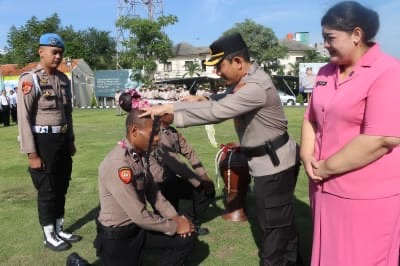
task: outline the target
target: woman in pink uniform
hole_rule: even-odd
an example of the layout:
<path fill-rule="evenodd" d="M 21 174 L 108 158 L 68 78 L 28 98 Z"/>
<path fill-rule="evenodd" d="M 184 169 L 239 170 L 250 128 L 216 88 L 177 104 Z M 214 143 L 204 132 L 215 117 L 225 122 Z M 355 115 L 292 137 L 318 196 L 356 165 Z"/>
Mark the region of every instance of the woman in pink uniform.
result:
<path fill-rule="evenodd" d="M 379 29 L 379 18 L 377 13 L 353 1 L 345 1 L 337 4 L 328 10 L 321 21 L 325 48 L 330 52 L 330 63 L 320 69 L 314 87 L 310 104 L 305 114 L 302 128 L 301 149 L 301 157 L 310 180 L 310 200 L 313 213 L 314 230 L 311 265 L 338 266 L 399 265 L 400 229 L 400 145 L 400 121 L 399 117 L 400 81 L 400 62 L 382 52 L 378 44 L 372 41 Z"/>

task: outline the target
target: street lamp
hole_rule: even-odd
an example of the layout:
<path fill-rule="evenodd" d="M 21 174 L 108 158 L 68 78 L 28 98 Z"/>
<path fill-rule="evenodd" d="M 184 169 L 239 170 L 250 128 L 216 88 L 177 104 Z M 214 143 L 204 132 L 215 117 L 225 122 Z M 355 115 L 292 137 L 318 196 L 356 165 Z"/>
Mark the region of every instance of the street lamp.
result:
<path fill-rule="evenodd" d="M 71 79 L 70 77 L 71 89 L 71 99 L 72 107 L 74 107 L 74 100 L 75 96 L 74 91 L 73 80 L 72 63 L 72 59 L 69 57 L 66 58 L 66 63 L 69 68 L 70 72 L 70 75 Z"/>

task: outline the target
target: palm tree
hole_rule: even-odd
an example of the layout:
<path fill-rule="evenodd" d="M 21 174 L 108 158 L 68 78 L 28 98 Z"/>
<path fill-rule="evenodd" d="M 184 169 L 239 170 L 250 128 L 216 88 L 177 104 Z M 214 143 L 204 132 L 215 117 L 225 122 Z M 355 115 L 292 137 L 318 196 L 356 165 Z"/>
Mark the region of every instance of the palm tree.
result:
<path fill-rule="evenodd" d="M 199 64 L 194 62 L 190 62 L 185 65 L 185 67 L 187 72 L 183 75 L 183 78 L 188 75 L 189 77 L 193 77 L 196 73 L 197 76 L 200 76 L 200 73 L 202 70 Z"/>

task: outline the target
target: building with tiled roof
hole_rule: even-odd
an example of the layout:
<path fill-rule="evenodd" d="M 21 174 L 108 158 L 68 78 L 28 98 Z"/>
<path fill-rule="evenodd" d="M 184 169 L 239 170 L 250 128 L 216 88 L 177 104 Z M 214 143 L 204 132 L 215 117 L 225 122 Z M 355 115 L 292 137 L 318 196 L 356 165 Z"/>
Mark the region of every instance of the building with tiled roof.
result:
<path fill-rule="evenodd" d="M 298 73 L 292 73 L 292 69 L 291 64 L 296 64 L 296 62 L 303 62 L 305 54 L 305 52 L 310 50 L 314 50 L 314 48 L 299 41 L 293 39 L 292 35 L 288 34 L 284 39 L 280 40 L 280 45 L 281 45 L 287 48 L 288 52 L 285 58 L 278 59 L 280 65 L 284 67 L 284 71 L 285 75 L 291 74 L 292 75 L 298 75 Z"/>
<path fill-rule="evenodd" d="M 74 98 L 74 106 L 85 106 L 89 105 L 91 101 L 94 88 L 94 73 L 91 69 L 83 59 L 74 59 L 64 58 L 58 69 L 63 72 L 73 81 L 72 86 Z M 39 62 L 33 62 L 26 65 L 22 67 L 16 64 L 8 64 L 0 65 L 0 90 L 4 89 L 8 91 L 13 88 L 18 86 L 18 80 L 20 75 L 25 72 L 29 72 L 37 66 Z"/>

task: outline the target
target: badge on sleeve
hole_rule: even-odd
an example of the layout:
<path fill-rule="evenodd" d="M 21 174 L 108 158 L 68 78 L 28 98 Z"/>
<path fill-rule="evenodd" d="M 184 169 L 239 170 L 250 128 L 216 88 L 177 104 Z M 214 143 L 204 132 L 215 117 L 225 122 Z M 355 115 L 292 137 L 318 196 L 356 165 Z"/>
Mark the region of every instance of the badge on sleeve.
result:
<path fill-rule="evenodd" d="M 30 93 L 31 90 L 33 86 L 34 85 L 30 82 L 24 81 L 22 84 L 22 91 L 25 95 L 26 94 Z"/>
<path fill-rule="evenodd" d="M 132 170 L 128 167 L 122 167 L 118 169 L 118 171 L 119 177 L 123 183 L 128 184 L 132 182 L 132 175 L 133 177 Z"/>

